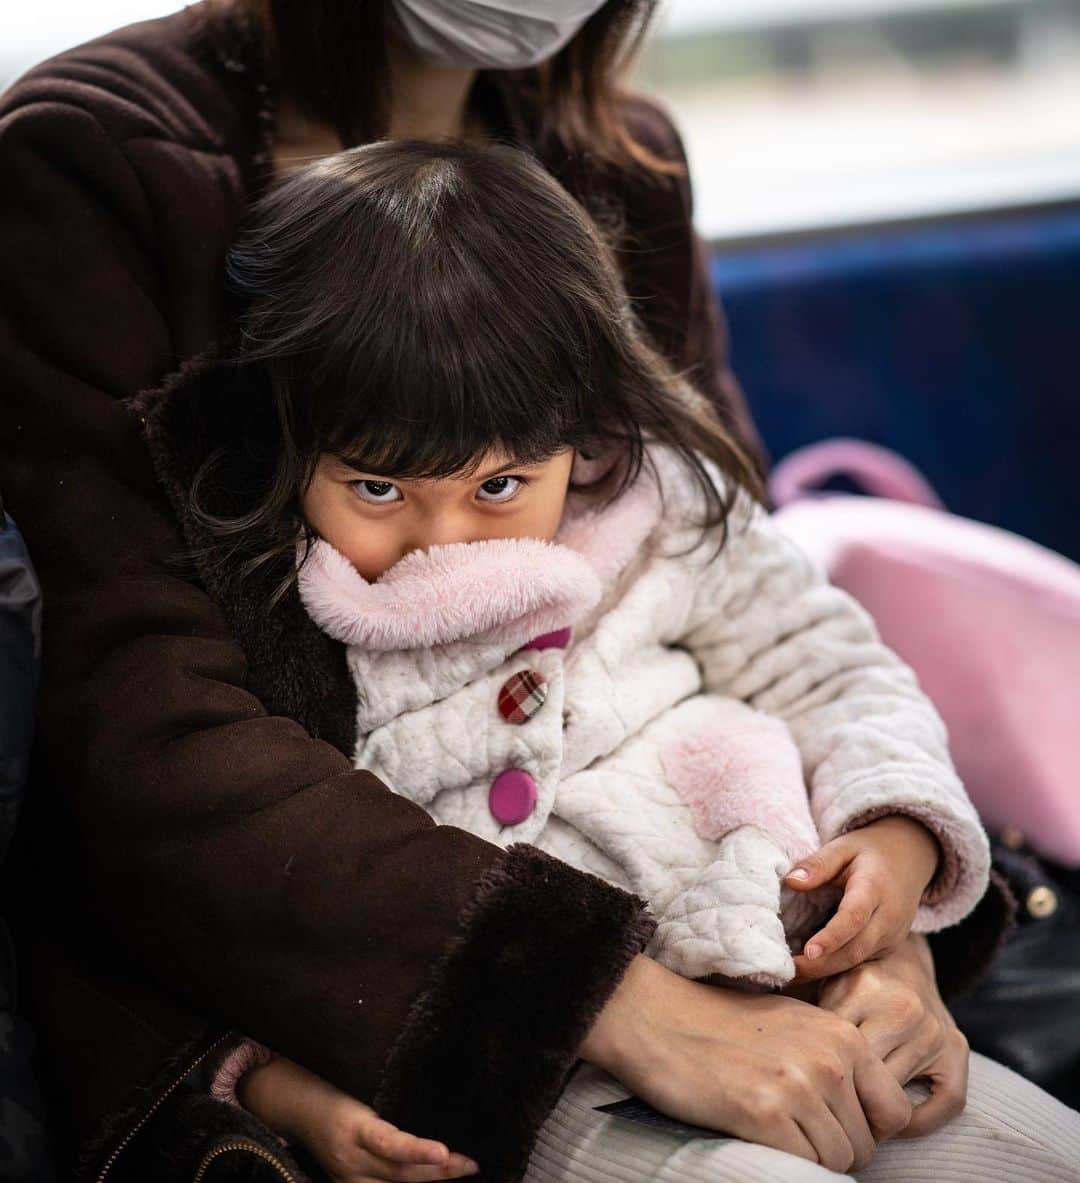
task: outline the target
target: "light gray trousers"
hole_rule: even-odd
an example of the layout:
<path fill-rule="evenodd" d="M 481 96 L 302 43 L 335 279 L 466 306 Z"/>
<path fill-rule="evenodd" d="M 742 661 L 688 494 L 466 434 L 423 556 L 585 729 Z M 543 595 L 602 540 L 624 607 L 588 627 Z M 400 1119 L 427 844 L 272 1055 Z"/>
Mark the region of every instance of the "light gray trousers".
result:
<path fill-rule="evenodd" d="M 1080 1115 L 997 1062 L 972 1053 L 966 1110 L 959 1116 L 926 1138 L 888 1141 L 879 1145 L 872 1165 L 855 1176 L 840 1175 L 792 1155 L 735 1139 L 692 1139 L 593 1111 L 593 1106 L 618 1100 L 630 1095 L 618 1081 L 593 1065 L 581 1063 L 543 1127 L 525 1176 L 525 1183 L 827 1183 L 854 1177 L 862 1183 L 1078 1183 L 1080 1179 Z M 909 1096 L 918 1100 L 918 1086 L 909 1086 Z"/>

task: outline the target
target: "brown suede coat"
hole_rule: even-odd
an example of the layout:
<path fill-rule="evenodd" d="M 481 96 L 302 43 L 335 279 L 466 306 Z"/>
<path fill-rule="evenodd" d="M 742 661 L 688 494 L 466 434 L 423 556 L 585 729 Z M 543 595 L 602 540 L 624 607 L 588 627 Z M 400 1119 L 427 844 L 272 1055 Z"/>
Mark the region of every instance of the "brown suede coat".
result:
<path fill-rule="evenodd" d="M 210 34 L 202 5 L 122 30 L 38 66 L 0 99 L 0 383 L 0 486 L 31 548 L 45 591 L 45 672 L 32 786 L 4 903 L 14 902 L 28 1009 L 41 1035 L 46 1088 L 65 1166 L 80 1146 L 90 1178 L 190 1178 L 190 1166 L 226 1128 L 273 1147 L 263 1130 L 177 1084 L 203 1054 L 239 1028 L 376 1104 L 389 1119 L 477 1157 L 487 1181 L 516 1178 L 589 1025 L 651 929 L 639 900 L 524 847 L 505 852 L 431 818 L 350 765 L 352 692 L 339 649 L 309 628 L 294 598 L 272 614 L 218 582 L 212 555 L 196 575 L 176 565 L 185 540 L 142 437 L 150 429 L 164 486 L 174 492 L 202 454 L 202 417 L 236 413 L 218 369 L 202 366 L 170 381 L 165 399 L 147 392 L 214 341 L 230 311 L 222 287 L 222 260 L 244 214 L 269 183 L 274 86 L 245 42 Z M 532 149 L 579 198 L 619 209 L 625 222 L 624 278 L 658 347 L 706 389 L 754 449 L 691 220 L 687 182 L 595 173 L 538 134 L 509 77 L 480 77 L 476 97 L 506 139 Z M 643 100 L 627 99 L 626 116 L 637 137 L 659 155 L 678 161 L 683 151 L 667 118 Z M 981 949 L 1001 926 L 989 915 L 972 938 Z"/>

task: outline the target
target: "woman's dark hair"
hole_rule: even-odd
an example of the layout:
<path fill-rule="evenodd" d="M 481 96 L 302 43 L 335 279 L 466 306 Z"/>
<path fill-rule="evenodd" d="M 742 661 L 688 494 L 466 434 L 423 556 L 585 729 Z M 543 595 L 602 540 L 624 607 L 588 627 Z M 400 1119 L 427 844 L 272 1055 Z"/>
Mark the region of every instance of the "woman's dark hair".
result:
<path fill-rule="evenodd" d="M 221 19 L 237 18 L 252 27 L 264 47 L 279 84 L 308 115 L 334 128 L 345 146 L 353 146 L 379 139 L 387 134 L 388 65 L 387 44 L 391 7 L 390 0 L 214 0 Z M 558 54 L 534 68 L 514 72 L 516 83 L 543 119 L 541 134 L 550 133 L 571 150 L 589 154 L 594 161 L 623 166 L 635 163 L 665 174 L 682 168 L 664 161 L 636 142 L 620 116 L 618 102 L 619 79 L 639 47 L 659 0 L 608 0 Z"/>
<path fill-rule="evenodd" d="M 758 492 L 756 473 L 709 405 L 641 338 L 613 258 L 587 214 L 545 170 L 515 148 L 388 140 L 328 156 L 292 176 L 256 206 L 254 225 L 239 238 L 227 261 L 229 280 L 247 306 L 222 351 L 244 371 L 257 374 L 265 405 L 245 416 L 243 449 L 262 460 L 266 486 L 252 492 L 252 509 L 237 518 L 214 518 L 201 504 L 205 484 L 226 478 L 222 454 L 207 458 L 192 489 L 192 509 L 247 570 L 292 551 L 303 525 L 299 505 L 322 454 L 337 455 L 363 471 L 408 478 L 436 478 L 468 473 L 494 448 L 524 463 L 547 458 L 566 446 L 620 460 L 593 492 L 613 498 L 639 474 L 648 440 L 674 447 L 704 493 L 706 527 L 723 525 L 738 486 Z M 726 493 L 718 492 L 701 459 L 712 460 L 727 478 Z"/>

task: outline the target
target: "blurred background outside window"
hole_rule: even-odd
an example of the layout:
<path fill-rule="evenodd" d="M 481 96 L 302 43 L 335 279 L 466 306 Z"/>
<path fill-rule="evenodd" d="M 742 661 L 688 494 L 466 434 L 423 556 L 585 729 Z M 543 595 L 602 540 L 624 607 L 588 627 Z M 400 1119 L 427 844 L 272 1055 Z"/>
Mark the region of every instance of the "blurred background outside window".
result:
<path fill-rule="evenodd" d="M 685 135 L 698 194 L 698 222 L 709 237 L 727 238 L 1034 202 L 1080 193 L 1080 2 L 1076 0 L 668 0 L 639 72 L 641 83 L 668 103 Z"/>

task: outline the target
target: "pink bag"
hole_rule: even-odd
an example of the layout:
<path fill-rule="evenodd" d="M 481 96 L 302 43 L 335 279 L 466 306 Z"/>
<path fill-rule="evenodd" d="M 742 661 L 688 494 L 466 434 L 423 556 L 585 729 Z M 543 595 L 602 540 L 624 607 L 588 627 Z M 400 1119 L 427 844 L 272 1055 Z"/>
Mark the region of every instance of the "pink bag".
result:
<path fill-rule="evenodd" d="M 778 464 L 771 482 L 776 524 L 824 567 L 834 583 L 851 593 L 873 615 L 884 641 L 912 666 L 947 723 L 954 762 L 984 821 L 992 828 L 1016 826 L 1039 853 L 1075 867 L 1080 861 L 1080 565 L 1008 532 L 947 514 L 921 474 L 893 452 L 856 440 L 833 440 L 801 450 Z M 814 495 L 813 488 L 836 474 L 854 479 L 872 496 Z"/>

